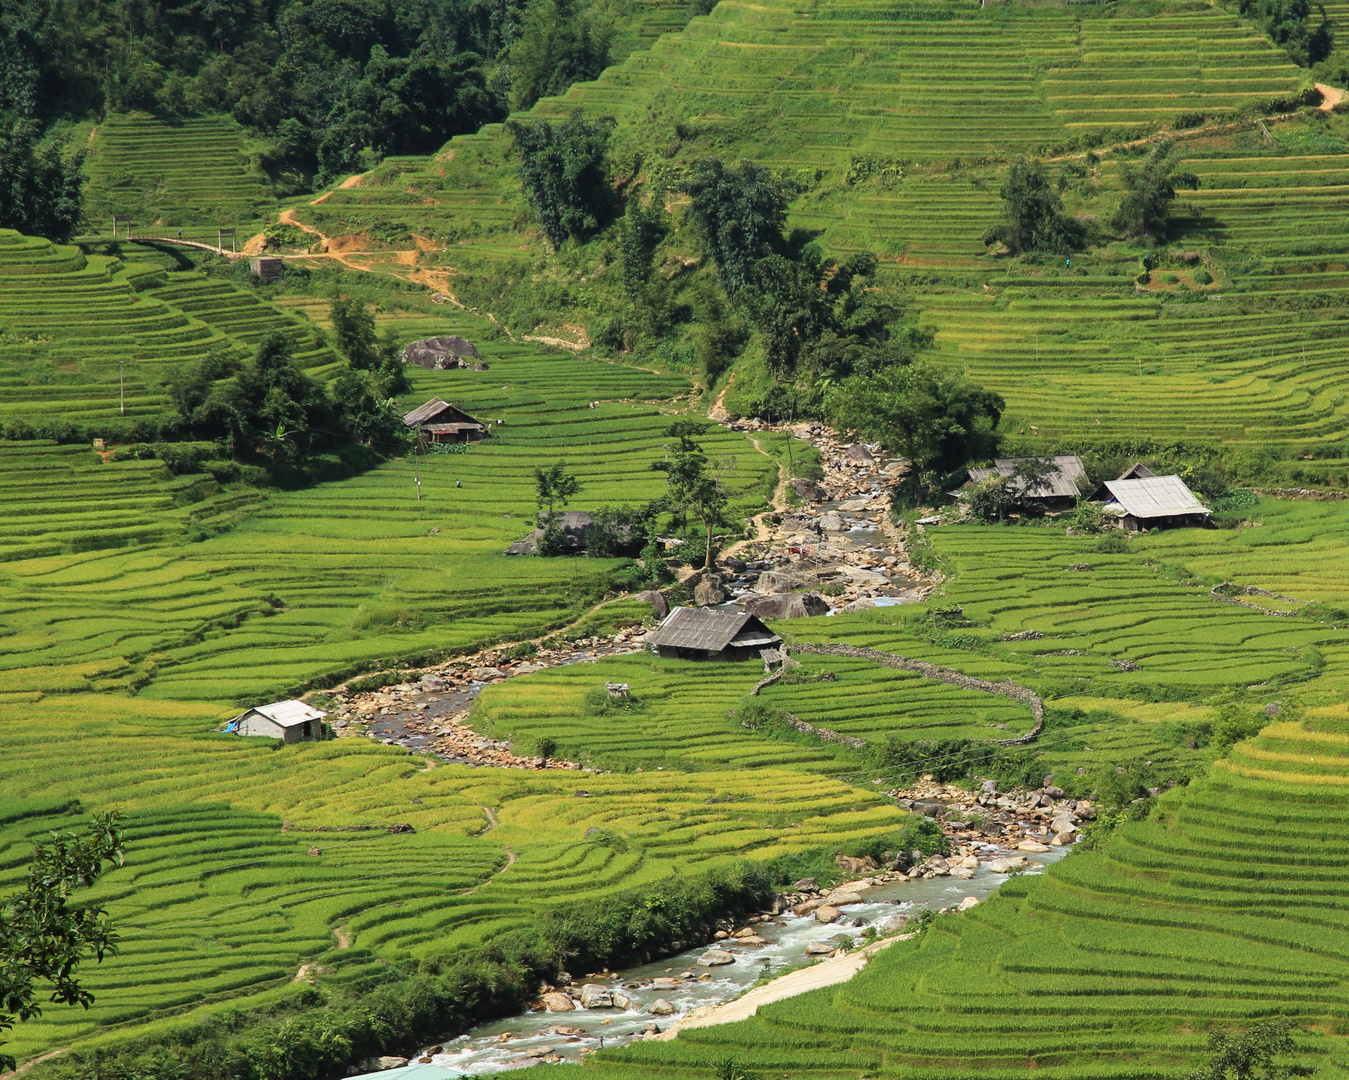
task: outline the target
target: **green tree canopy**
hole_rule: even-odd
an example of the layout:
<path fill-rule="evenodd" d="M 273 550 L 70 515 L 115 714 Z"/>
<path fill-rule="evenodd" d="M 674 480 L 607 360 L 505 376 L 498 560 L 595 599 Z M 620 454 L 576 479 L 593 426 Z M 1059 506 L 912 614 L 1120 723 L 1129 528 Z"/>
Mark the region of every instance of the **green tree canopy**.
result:
<path fill-rule="evenodd" d="M 1235 1032 L 1229 1029 L 1219 1029 L 1212 1032 L 1208 1041 L 1209 1059 L 1203 1067 L 1188 1074 L 1184 1080 L 1290 1080 L 1294 1077 L 1310 1077 L 1314 1071 L 1310 1066 L 1277 1062 L 1276 1058 L 1296 1053 L 1296 1044 L 1292 1034 L 1296 1027 L 1286 1018 L 1280 1017 L 1257 1025 L 1243 1032 Z"/>
<path fill-rule="evenodd" d="M 73 234 L 80 215 L 80 197 L 83 180 L 82 165 L 85 154 L 83 148 L 69 153 L 66 142 L 55 137 L 41 138 L 41 125 L 35 120 L 0 111 L 0 226 L 61 243 L 67 242 Z"/>
<path fill-rule="evenodd" d="M 699 519 L 705 531 L 705 569 L 712 569 L 715 529 L 732 523 L 726 512 L 730 500 L 718 470 L 712 466 L 695 437 L 707 430 L 707 426 L 694 421 L 682 420 L 670 426 L 666 433 L 677 440 L 677 444 L 669 450 L 666 459 L 651 463 L 652 470 L 664 472 L 667 477 L 669 506 Z"/>
<path fill-rule="evenodd" d="M 1014 254 L 1036 251 L 1061 253 L 1080 249 L 1085 241 L 1085 231 L 1079 222 L 1063 214 L 1062 200 L 1052 184 L 1045 166 L 1038 160 L 1022 159 L 1011 166 L 999 193 L 1004 205 L 1004 221 L 984 235 L 984 243 L 1002 243 Z"/>
<path fill-rule="evenodd" d="M 1157 239 L 1163 238 L 1172 203 L 1177 197 L 1177 187 L 1193 190 L 1199 189 L 1201 179 L 1193 172 L 1177 171 L 1179 160 L 1175 144 L 1168 139 L 1153 145 L 1140 163 L 1125 162 L 1121 167 L 1121 179 L 1125 188 L 1125 195 L 1111 224 L 1130 236 Z"/>
<path fill-rule="evenodd" d="M 685 190 L 691 197 L 691 215 L 717 267 L 719 277 L 728 296 L 733 297 L 752 280 L 754 264 L 782 246 L 782 232 L 786 218 L 788 192 L 786 187 L 769 169 L 750 160 L 728 167 L 720 159 L 708 158 L 695 162 Z"/>
<path fill-rule="evenodd" d="M 946 474 L 972 461 L 992 457 L 997 448 L 997 427 L 1006 404 L 1000 395 L 981 388 L 959 374 L 921 362 L 891 366 L 873 374 L 855 376 L 845 381 L 829 399 L 829 414 L 834 426 L 883 443 L 889 448 L 900 452 L 913 463 L 909 494 L 916 503 L 924 476 Z"/>
<path fill-rule="evenodd" d="M 116 811 L 96 816 L 84 833 L 53 833 L 51 841 L 34 849 L 23 889 L 0 900 L 0 1032 L 11 1030 L 15 1022 L 39 1018 L 43 1010 L 38 1001 L 39 983 L 51 984 L 50 1001 L 88 1008 L 95 998 L 79 982 L 79 966 L 86 957 L 93 956 L 96 962 L 117 951 L 118 937 L 102 908 L 71 903 L 75 890 L 91 885 L 102 873 L 105 863 L 122 864 L 123 833 Z M 0 1052 L 0 1068 L 15 1068 L 15 1059 Z"/>
<path fill-rule="evenodd" d="M 549 517 L 553 516 L 555 504 L 561 504 L 564 508 L 568 501 L 582 490 L 582 485 L 576 476 L 567 472 L 565 462 L 559 461 L 548 468 L 536 467 L 534 471 L 537 506 L 542 513 L 545 509 Z"/>
<path fill-rule="evenodd" d="M 519 37 L 510 50 L 511 102 L 515 109 L 529 109 L 539 98 L 563 93 L 573 82 L 593 80 L 608 66 L 613 32 L 612 22 L 601 8 L 583 5 L 573 0 L 536 0 L 527 10 Z"/>
<path fill-rule="evenodd" d="M 607 116 L 588 122 L 579 108 L 572 111 L 564 122 L 556 126 L 545 120 L 528 124 L 512 121 L 507 125 L 520 161 L 520 173 L 525 196 L 552 245 L 557 248 L 570 239 L 582 242 L 605 225 L 613 213 L 614 199 L 607 158 L 608 143 L 615 120 Z"/>

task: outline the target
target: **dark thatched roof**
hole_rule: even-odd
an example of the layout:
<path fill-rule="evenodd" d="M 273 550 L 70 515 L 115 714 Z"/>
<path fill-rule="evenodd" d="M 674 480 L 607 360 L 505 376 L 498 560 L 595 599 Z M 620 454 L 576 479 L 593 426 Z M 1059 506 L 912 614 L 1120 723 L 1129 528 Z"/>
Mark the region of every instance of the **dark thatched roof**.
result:
<path fill-rule="evenodd" d="M 455 406 L 436 398 L 404 415 L 403 420 L 408 427 L 415 427 L 419 425 L 435 425 L 448 429 L 453 424 L 457 429 L 460 425 L 485 430 L 486 424 Z M 436 429 L 428 427 L 428 431 Z"/>
<path fill-rule="evenodd" d="M 781 638 L 770 630 L 756 617 L 748 613 L 686 607 L 676 607 L 655 631 L 647 635 L 646 642 L 652 645 L 706 651 L 712 653 L 720 652 L 729 647 L 763 647 L 780 644 Z"/>

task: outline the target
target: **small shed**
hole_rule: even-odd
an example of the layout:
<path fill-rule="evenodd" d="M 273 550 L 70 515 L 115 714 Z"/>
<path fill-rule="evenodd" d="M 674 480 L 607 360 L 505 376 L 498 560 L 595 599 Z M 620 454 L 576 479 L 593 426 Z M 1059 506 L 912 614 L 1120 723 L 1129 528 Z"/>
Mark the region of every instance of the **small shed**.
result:
<path fill-rule="evenodd" d="M 323 738 L 322 720 L 327 714 L 298 700 L 291 699 L 251 708 L 233 719 L 224 731 L 244 736 L 262 736 L 282 739 L 285 743 L 290 743 Z"/>
<path fill-rule="evenodd" d="M 1156 528 L 1206 525 L 1211 511 L 1201 503 L 1179 476 L 1169 475 L 1105 481 L 1094 498 L 1104 503 L 1103 512 L 1118 519 L 1120 526 L 1128 531 Z"/>
<path fill-rule="evenodd" d="M 1078 480 L 1085 476 L 1085 468 L 1078 455 L 1055 455 L 1045 459 L 1054 465 L 1056 471 L 1048 476 L 1044 483 L 1035 486 L 1024 492 L 1024 497 L 1035 500 L 1049 509 L 1061 510 L 1073 508 L 1079 496 Z M 995 458 L 993 468 L 972 468 L 968 470 L 970 481 L 980 482 L 993 476 L 1010 477 L 1022 464 L 1041 459 L 1022 457 L 1022 458 Z"/>
<path fill-rule="evenodd" d="M 750 613 L 676 606 L 656 630 L 647 635 L 646 641 L 661 657 L 696 660 L 720 660 L 725 661 L 760 660 L 761 650 L 781 645 L 781 638 L 766 627 L 762 621 Z"/>
<path fill-rule="evenodd" d="M 284 272 L 284 264 L 282 259 L 278 257 L 252 256 L 249 260 L 250 269 L 255 277 L 264 283 L 273 283 L 281 280 Z"/>
<path fill-rule="evenodd" d="M 410 428 L 419 428 L 429 434 L 434 443 L 459 443 L 474 442 L 490 436 L 491 425 L 436 397 L 403 416 L 404 424 Z"/>

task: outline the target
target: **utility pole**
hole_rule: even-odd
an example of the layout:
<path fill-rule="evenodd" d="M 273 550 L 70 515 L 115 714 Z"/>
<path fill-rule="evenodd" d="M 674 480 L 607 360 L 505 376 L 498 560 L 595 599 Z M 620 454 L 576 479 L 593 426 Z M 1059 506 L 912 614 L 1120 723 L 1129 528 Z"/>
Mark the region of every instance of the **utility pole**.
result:
<path fill-rule="evenodd" d="M 422 437 L 422 430 L 419 424 L 417 431 L 417 435 L 413 445 L 414 473 L 414 479 L 416 490 L 416 495 L 417 501 L 421 501 L 421 484 L 419 474 L 419 465 L 418 452 Z"/>
<path fill-rule="evenodd" d="M 120 411 L 122 416 L 125 416 L 125 396 L 124 373 L 124 360 L 119 359 L 119 373 L 120 395 Z"/>

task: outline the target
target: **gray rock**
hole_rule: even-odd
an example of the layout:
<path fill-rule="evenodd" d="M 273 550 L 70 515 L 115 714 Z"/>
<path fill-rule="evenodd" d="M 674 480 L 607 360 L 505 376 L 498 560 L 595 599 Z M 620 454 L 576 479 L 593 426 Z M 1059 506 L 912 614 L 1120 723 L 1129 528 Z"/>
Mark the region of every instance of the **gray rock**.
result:
<path fill-rule="evenodd" d="M 858 904 L 863 902 L 861 895 L 854 891 L 842 889 L 836 889 L 827 895 L 825 903 L 838 907 L 854 904 Z"/>
<path fill-rule="evenodd" d="M 648 1007 L 648 1012 L 654 1015 L 666 1016 L 673 1015 L 676 1011 L 676 1007 L 663 998 L 659 998 Z"/>
<path fill-rule="evenodd" d="M 408 1063 L 409 1059 L 405 1057 L 393 1056 L 380 1056 L 377 1062 L 377 1069 L 381 1071 L 386 1070 L 405 1067 Z"/>
<path fill-rule="evenodd" d="M 800 478 L 789 481 L 789 485 L 801 500 L 808 502 L 822 501 L 827 498 L 827 494 L 821 485 L 812 480 Z"/>
<path fill-rule="evenodd" d="M 725 601 L 725 594 L 716 581 L 706 576 L 695 587 L 693 593 L 694 603 L 699 606 L 715 606 Z"/>
<path fill-rule="evenodd" d="M 697 964 L 704 967 L 719 966 L 734 963 L 736 957 L 727 951 L 719 949 L 710 949 L 697 960 Z"/>
<path fill-rule="evenodd" d="M 821 516 L 818 520 L 818 526 L 821 530 L 835 532 L 845 531 L 849 526 L 843 517 L 836 512 L 830 511 Z"/>
<path fill-rule="evenodd" d="M 892 935 L 905 932 L 906 925 L 911 917 L 907 915 L 902 914 L 889 917 L 881 922 L 878 927 L 881 933 L 885 935 Z"/>
<path fill-rule="evenodd" d="M 653 609 L 653 613 L 657 618 L 664 619 L 669 613 L 668 603 L 664 595 L 654 590 L 647 590 L 636 595 L 635 599 L 650 603 Z"/>
<path fill-rule="evenodd" d="M 782 619 L 809 617 L 827 614 L 829 607 L 828 602 L 822 597 L 814 593 L 789 592 L 772 596 L 758 597 L 746 600 L 741 605 L 741 609 L 759 618 Z"/>
<path fill-rule="evenodd" d="M 848 613 L 857 612 L 874 608 L 877 606 L 874 600 L 870 598 L 863 597 L 853 601 L 842 608 L 843 611 Z"/>
<path fill-rule="evenodd" d="M 678 990 L 682 984 L 680 980 L 675 978 L 663 977 L 657 977 L 652 980 L 651 988 L 655 990 Z"/>
<path fill-rule="evenodd" d="M 806 955 L 811 956 L 827 955 L 834 953 L 834 946 L 828 942 L 818 941 L 808 943 L 806 947 Z"/>
<path fill-rule="evenodd" d="M 797 880 L 792 886 L 792 890 L 800 892 L 816 891 L 818 887 L 817 879 L 813 877 L 809 877 Z"/>
<path fill-rule="evenodd" d="M 614 1007 L 625 1011 L 631 1009 L 633 1006 L 632 1000 L 626 995 L 619 991 L 613 991 L 612 998 Z"/>
<path fill-rule="evenodd" d="M 848 447 L 843 459 L 847 463 L 851 465 L 869 465 L 875 463 L 875 458 L 865 443 L 855 443 Z"/>
<path fill-rule="evenodd" d="M 555 991 L 543 995 L 541 1000 L 548 1012 L 568 1012 L 575 1010 L 575 1003 L 571 997 L 564 993 Z"/>
<path fill-rule="evenodd" d="M 613 994 L 608 988 L 599 984 L 587 983 L 582 986 L 580 992 L 580 998 L 582 1006 L 587 1009 L 606 1008 L 613 1008 L 615 1003 Z"/>
<path fill-rule="evenodd" d="M 403 362 L 416 364 L 426 369 L 439 370 L 473 367 L 464 358 L 481 361 L 480 355 L 474 346 L 464 338 L 457 336 L 442 336 L 414 341 L 404 348 L 401 354 Z"/>
<path fill-rule="evenodd" d="M 839 918 L 842 914 L 839 908 L 828 904 L 824 904 L 814 910 L 814 917 L 818 923 L 825 924 L 833 922 Z"/>

